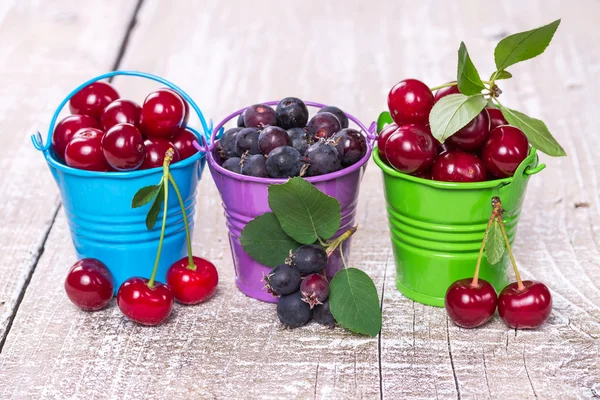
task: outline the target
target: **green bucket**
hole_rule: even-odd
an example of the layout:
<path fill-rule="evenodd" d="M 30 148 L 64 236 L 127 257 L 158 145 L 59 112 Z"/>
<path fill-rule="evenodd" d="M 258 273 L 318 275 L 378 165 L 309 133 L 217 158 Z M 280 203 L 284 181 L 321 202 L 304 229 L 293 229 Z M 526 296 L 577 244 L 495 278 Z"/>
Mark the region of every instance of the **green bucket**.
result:
<path fill-rule="evenodd" d="M 467 183 L 439 182 L 416 177 L 398 172 L 382 161 L 377 150 L 373 151 L 374 162 L 382 169 L 390 231 L 396 267 L 396 282 L 398 290 L 407 297 L 415 301 L 429 305 L 442 307 L 447 289 L 451 283 L 459 279 L 472 277 L 481 244 L 492 209 L 491 200 L 493 196 L 499 196 L 505 209 L 504 220 L 510 242 L 514 239 L 529 177 L 545 168 L 544 164 L 538 165 L 536 149 L 532 148 L 527 158 L 520 164 L 513 177 L 485 182 Z M 489 264 L 484 256 L 481 264 L 480 277 L 491 283 L 498 292 L 508 283 L 508 269 L 511 263 L 506 253 L 502 260 L 494 265 Z"/>

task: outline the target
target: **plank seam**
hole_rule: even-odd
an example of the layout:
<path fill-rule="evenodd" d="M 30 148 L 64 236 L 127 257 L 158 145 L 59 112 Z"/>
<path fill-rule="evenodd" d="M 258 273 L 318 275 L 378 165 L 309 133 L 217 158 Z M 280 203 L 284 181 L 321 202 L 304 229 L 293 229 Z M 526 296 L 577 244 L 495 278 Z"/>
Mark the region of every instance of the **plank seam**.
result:
<path fill-rule="evenodd" d="M 379 378 L 380 400 L 383 400 L 384 396 L 383 387 L 382 361 L 381 350 L 381 343 L 383 327 L 379 333 L 378 338 L 378 356 Z M 386 261 L 384 271 L 381 299 L 380 304 L 380 308 L 383 316 L 383 306 L 385 291 L 385 285 L 387 276 L 387 272 L 389 263 L 389 250 L 386 257 Z"/>
<path fill-rule="evenodd" d="M 137 24 L 138 19 L 138 15 L 145 0 L 138 0 L 138 1 L 132 14 L 132 17 L 128 25 L 116 57 L 112 67 L 111 68 L 113 71 L 119 68 L 128 46 L 131 35 L 133 30 Z M 111 82 L 114 77 L 110 77 L 109 82 Z"/>
<path fill-rule="evenodd" d="M 449 330 L 449 321 L 448 323 L 449 318 L 447 317 L 446 316 L 447 334 L 447 340 L 449 356 L 452 372 L 456 390 L 457 392 L 457 396 L 458 400 L 461 400 L 461 395 L 459 387 L 459 385 L 457 377 L 453 360 L 453 355 L 452 355 L 450 339 Z"/>

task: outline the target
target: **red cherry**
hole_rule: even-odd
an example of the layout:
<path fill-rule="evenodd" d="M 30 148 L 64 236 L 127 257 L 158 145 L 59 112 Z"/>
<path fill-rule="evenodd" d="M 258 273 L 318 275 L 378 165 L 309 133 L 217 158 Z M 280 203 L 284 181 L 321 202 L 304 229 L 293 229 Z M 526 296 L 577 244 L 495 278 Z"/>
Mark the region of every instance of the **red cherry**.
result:
<path fill-rule="evenodd" d="M 160 138 L 169 139 L 173 137 L 180 131 L 184 124 L 185 120 L 185 105 L 180 96 L 171 90 L 164 89 L 160 89 L 149 94 L 145 100 L 142 109 L 140 121 L 140 129 L 147 138 Z"/>
<path fill-rule="evenodd" d="M 185 99 L 184 100 L 183 96 L 176 91 L 170 88 L 161 88 L 161 90 L 164 90 L 169 91 L 173 93 L 180 98 L 183 103 L 185 108 L 184 121 L 184 126 L 186 126 L 188 122 L 189 118 L 189 105 Z"/>
<path fill-rule="evenodd" d="M 392 123 L 383 128 L 379 134 L 377 138 L 377 145 L 380 157 L 386 162 L 389 162 L 385 156 L 385 146 L 390 136 L 397 130 L 398 126 L 396 123 Z"/>
<path fill-rule="evenodd" d="M 174 263 L 167 272 L 167 283 L 171 289 L 176 300 L 183 304 L 197 304 L 206 300 L 212 296 L 216 290 L 218 282 L 218 274 L 214 264 L 200 257 L 193 257 L 194 263 L 197 269 L 193 270 L 188 268 L 188 256 Z"/>
<path fill-rule="evenodd" d="M 138 126 L 141 113 L 141 107 L 136 103 L 132 101 L 119 99 L 114 101 L 107 106 L 102 113 L 101 120 L 102 125 L 105 131 L 107 131 L 114 126 L 121 123 L 126 123 Z"/>
<path fill-rule="evenodd" d="M 490 118 L 490 131 L 501 125 L 508 125 L 508 123 L 504 117 L 500 109 L 489 107 L 491 108 L 486 108 Z"/>
<path fill-rule="evenodd" d="M 66 147 L 77 131 L 83 128 L 100 128 L 100 124 L 93 118 L 89 116 L 77 114 L 68 116 L 63 119 L 57 124 L 52 136 L 52 147 L 57 156 L 62 160 L 64 160 Z"/>
<path fill-rule="evenodd" d="M 394 121 L 399 125 L 414 123 L 427 124 L 430 111 L 434 104 L 434 97 L 430 89 L 423 82 L 413 79 L 406 79 L 396 84 L 391 90 L 388 96 L 388 105 L 390 113 Z"/>
<path fill-rule="evenodd" d="M 104 156 L 102 149 L 102 139 L 105 133 L 99 129 L 91 128 L 84 128 L 77 132 L 67 146 L 65 150 L 65 160 L 68 166 L 79 169 L 94 171 L 100 171 L 105 172 L 111 169 Z"/>
<path fill-rule="evenodd" d="M 451 136 L 446 140 L 446 144 L 450 147 L 469 152 L 473 152 L 481 149 L 489 137 L 490 127 L 490 120 L 487 110 L 484 109 L 471 121 L 465 126 Z"/>
<path fill-rule="evenodd" d="M 180 160 L 180 157 L 178 151 L 172 143 L 167 140 L 158 138 L 152 138 L 144 141 L 145 151 L 146 151 L 145 158 L 140 168 L 141 169 L 149 169 L 163 166 L 165 154 L 169 148 L 173 148 L 174 150 L 173 158 L 170 164 L 173 164 Z"/>
<path fill-rule="evenodd" d="M 487 281 L 479 279 L 477 286 L 472 285 L 473 278 L 458 280 L 451 284 L 447 291 L 445 298 L 445 308 L 451 320 L 457 325 L 464 328 L 472 328 L 480 326 L 486 323 L 492 316 L 496 310 L 497 300 L 497 296 L 494 287 Z"/>
<path fill-rule="evenodd" d="M 193 146 L 193 141 L 199 141 L 196 135 L 189 130 L 185 129 L 180 131 L 171 142 L 177 150 L 179 154 L 180 159 L 186 159 L 192 156 L 199 151 Z"/>
<path fill-rule="evenodd" d="M 520 164 L 528 155 L 529 144 L 527 138 L 521 130 L 515 127 L 508 125 L 502 125 L 491 131 L 490 136 L 481 153 L 482 160 L 489 173 L 498 178 L 513 176 L 515 171 Z"/>
<path fill-rule="evenodd" d="M 173 294 L 168 286 L 159 282 L 155 282 L 153 288 L 148 287 L 148 279 L 139 277 L 133 277 L 128 279 L 121 285 L 117 294 L 117 304 L 122 313 L 131 320 L 139 324 L 151 326 L 158 325 L 166 320 L 169 316 L 172 310 L 174 302 Z"/>
<path fill-rule="evenodd" d="M 113 279 L 106 265 L 97 259 L 89 258 L 78 260 L 71 268 L 64 283 L 65 290 L 68 297 L 76 306 L 85 311 L 94 311 L 99 310 L 108 305 L 113 296 L 114 288 L 114 284 Z"/>
<path fill-rule="evenodd" d="M 442 88 L 436 91 L 434 98 L 435 102 L 439 101 L 442 98 L 448 95 L 453 94 L 460 94 L 460 92 L 457 85 L 452 85 L 454 86 L 450 86 Z M 454 83 L 455 81 L 453 82 L 448 82 L 450 83 Z"/>
<path fill-rule="evenodd" d="M 436 150 L 433 137 L 428 133 L 427 128 L 421 125 L 413 124 L 401 125 L 390 137 L 385 144 L 385 156 L 389 163 L 396 169 L 405 173 L 412 174 L 427 171 L 435 160 Z"/>
<path fill-rule="evenodd" d="M 108 83 L 104 82 L 94 82 L 83 88 L 72 97 L 69 102 L 70 110 L 72 114 L 81 114 L 90 116 L 99 121 L 104 110 L 109 104 L 120 97 L 115 88 Z"/>
<path fill-rule="evenodd" d="M 486 170 L 482 161 L 475 155 L 457 150 L 448 150 L 437 157 L 433 165 L 432 172 L 432 178 L 437 181 L 460 182 L 477 182 L 486 180 Z"/>
<path fill-rule="evenodd" d="M 145 152 L 144 140 L 140 132 L 134 125 L 125 123 L 115 125 L 106 133 L 102 139 L 102 143 L 103 153 L 105 158 L 111 167 L 119 171 L 127 171 L 136 169 L 144 162 L 146 150 Z"/>
<path fill-rule="evenodd" d="M 548 318 L 552 309 L 552 301 L 551 294 L 547 286 L 540 282 L 532 281 L 523 281 L 524 289 L 519 290 L 517 281 L 506 286 L 500 293 L 498 299 L 498 307 L 499 315 L 509 327 L 521 329 L 534 329 L 542 325 Z"/>

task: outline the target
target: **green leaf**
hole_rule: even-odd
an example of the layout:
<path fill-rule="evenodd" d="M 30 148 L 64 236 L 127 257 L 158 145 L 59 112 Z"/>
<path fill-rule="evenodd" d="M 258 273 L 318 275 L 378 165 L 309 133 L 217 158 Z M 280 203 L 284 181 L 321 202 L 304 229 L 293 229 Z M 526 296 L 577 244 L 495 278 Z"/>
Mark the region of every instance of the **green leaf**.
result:
<path fill-rule="evenodd" d="M 165 185 L 161 184 L 157 194 L 151 207 L 146 217 L 146 226 L 148 230 L 152 230 L 156 223 L 158 215 L 161 210 L 162 206 L 164 202 L 164 186 Z"/>
<path fill-rule="evenodd" d="M 299 177 L 295 177 L 283 184 L 269 186 L 268 191 L 269 206 L 277 217 L 283 230 L 295 240 L 303 244 L 312 244 L 320 238 L 326 240 L 332 237 L 340 227 L 341 219 L 341 210 L 340 203 L 334 198 L 326 195 L 307 181 Z"/>
<path fill-rule="evenodd" d="M 458 88 L 461 93 L 468 96 L 478 94 L 485 88 L 479 74 L 471 60 L 464 42 L 461 42 L 458 53 L 458 67 L 457 78 Z"/>
<path fill-rule="evenodd" d="M 382 315 L 378 296 L 376 288 L 373 282 L 369 276 L 361 270 L 354 268 L 347 268 L 339 271 L 332 280 L 329 287 L 330 310 L 337 323 L 350 330 L 357 333 L 375 336 L 380 332 L 382 325 Z"/>
<path fill-rule="evenodd" d="M 566 156 L 566 152 L 552 135 L 543 121 L 530 117 L 518 111 L 510 109 L 504 106 L 500 106 L 503 115 L 509 124 L 517 127 L 522 130 L 527 137 L 530 143 L 540 151 L 550 156 Z"/>
<path fill-rule="evenodd" d="M 451 94 L 440 99 L 433 107 L 430 113 L 429 119 L 432 135 L 442 143 L 453 134 L 465 126 L 479 114 L 487 104 L 486 99 L 481 95 L 467 96 L 463 94 Z"/>
<path fill-rule="evenodd" d="M 162 184 L 158 184 L 160 185 L 155 185 L 143 187 L 136 192 L 132 200 L 132 208 L 137 208 L 142 206 L 150 202 L 158 193 L 160 188 L 161 188 Z"/>
<path fill-rule="evenodd" d="M 496 71 L 491 75 L 490 80 L 491 81 L 499 80 L 503 80 L 512 78 L 512 74 L 510 72 L 503 70 L 499 70 L 501 71 Z"/>
<path fill-rule="evenodd" d="M 543 53 L 549 44 L 561 21 L 560 19 L 547 25 L 531 30 L 511 35 L 501 40 L 496 47 L 494 53 L 496 67 L 499 71 L 503 70 L 509 66 L 535 57 Z"/>
<path fill-rule="evenodd" d="M 490 264 L 497 264 L 501 260 L 505 250 L 505 245 L 499 222 L 497 219 L 494 219 L 487 233 L 485 240 L 485 250 L 487 259 Z"/>
<path fill-rule="evenodd" d="M 243 230 L 240 237 L 240 242 L 244 250 L 256 261 L 266 266 L 273 267 L 283 263 L 289 255 L 290 250 L 295 251 L 301 244 L 292 239 L 283 231 L 275 214 L 269 212 L 259 216 L 248 223 Z"/>
<path fill-rule="evenodd" d="M 387 111 L 383 111 L 379 116 L 377 122 L 377 132 L 379 133 L 388 125 L 394 122 L 392 118 L 390 113 Z"/>

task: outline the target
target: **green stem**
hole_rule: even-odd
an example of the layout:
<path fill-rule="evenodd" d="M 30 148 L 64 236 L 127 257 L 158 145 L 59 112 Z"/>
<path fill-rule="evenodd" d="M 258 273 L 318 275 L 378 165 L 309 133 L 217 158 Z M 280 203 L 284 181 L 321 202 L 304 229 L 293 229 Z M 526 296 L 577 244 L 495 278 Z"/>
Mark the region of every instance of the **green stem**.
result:
<path fill-rule="evenodd" d="M 487 84 L 491 86 L 493 86 L 495 82 L 494 81 L 490 81 L 482 80 L 482 83 Z"/>
<path fill-rule="evenodd" d="M 478 287 L 478 277 L 479 275 L 481 262 L 486 241 L 489 230 L 492 223 L 496 217 L 496 211 L 493 211 L 488 222 L 480 248 L 473 279 L 471 285 L 473 287 Z"/>
<path fill-rule="evenodd" d="M 430 89 L 432 92 L 438 90 L 442 88 L 453 86 L 457 86 L 458 83 L 456 82 L 450 82 L 452 83 L 448 83 L 441 85 L 430 88 Z"/>
<path fill-rule="evenodd" d="M 160 259 L 164 238 L 165 233 L 167 216 L 168 208 L 168 180 L 163 178 L 164 196 L 163 214 L 161 230 L 158 248 L 152 274 L 147 284 L 149 288 L 153 288 Z M 169 174 L 168 169 L 168 164 L 165 166 L 163 166 L 164 174 Z"/>
<path fill-rule="evenodd" d="M 351 228 L 345 232 L 337 238 L 332 241 L 329 245 L 325 244 L 326 248 L 327 255 L 330 256 L 336 249 L 344 241 L 354 234 L 357 230 L 358 229 L 358 225 L 356 226 Z"/>
<path fill-rule="evenodd" d="M 174 189 L 179 202 L 180 207 L 182 212 L 186 234 L 187 247 L 188 251 L 188 268 L 191 270 L 197 270 L 193 258 L 191 241 L 187 215 L 184 202 L 178 187 L 172 175 L 170 172 L 168 178 L 172 185 Z"/>
<path fill-rule="evenodd" d="M 339 246 L 340 250 L 340 254 L 343 265 L 346 270 L 348 268 L 344 257 L 343 248 L 343 242 L 340 242 Z"/>
<path fill-rule="evenodd" d="M 520 276 L 516 263 L 514 256 L 512 252 L 508 237 L 500 214 L 497 218 L 505 241 L 506 246 L 514 271 L 518 286 L 518 290 L 522 290 L 525 289 Z"/>

